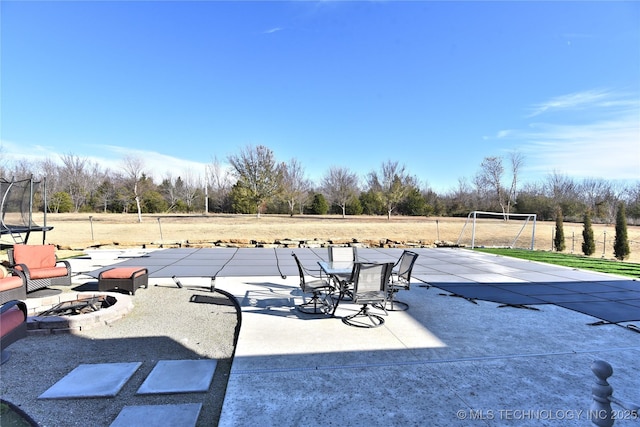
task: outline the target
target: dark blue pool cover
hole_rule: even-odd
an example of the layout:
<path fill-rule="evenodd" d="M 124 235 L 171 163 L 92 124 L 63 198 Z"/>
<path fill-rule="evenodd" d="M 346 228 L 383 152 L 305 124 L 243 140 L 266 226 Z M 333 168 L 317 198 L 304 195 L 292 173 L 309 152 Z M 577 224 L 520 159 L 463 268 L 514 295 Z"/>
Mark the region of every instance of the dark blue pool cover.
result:
<path fill-rule="evenodd" d="M 524 307 L 545 304 L 552 304 L 589 315 L 610 323 L 620 323 L 640 320 L 640 283 L 636 280 L 505 257 L 500 257 L 464 249 L 442 248 L 422 248 L 413 250 L 420 254 L 414 266 L 412 278 L 415 286 L 417 281 L 442 289 L 453 295 L 469 299 L 490 301 L 505 305 Z M 327 248 L 174 248 L 154 251 L 145 256 L 126 259 L 117 266 L 142 266 L 148 268 L 150 278 L 193 277 L 242 277 L 246 276 L 285 277 L 299 275 L 292 255 L 294 251 L 305 267 L 312 270 L 318 270 L 318 261 L 329 259 Z M 358 248 L 359 260 L 367 262 L 396 262 L 404 249 Z M 93 271 L 88 274 L 96 278 L 100 272 L 114 266 L 110 265 Z"/>

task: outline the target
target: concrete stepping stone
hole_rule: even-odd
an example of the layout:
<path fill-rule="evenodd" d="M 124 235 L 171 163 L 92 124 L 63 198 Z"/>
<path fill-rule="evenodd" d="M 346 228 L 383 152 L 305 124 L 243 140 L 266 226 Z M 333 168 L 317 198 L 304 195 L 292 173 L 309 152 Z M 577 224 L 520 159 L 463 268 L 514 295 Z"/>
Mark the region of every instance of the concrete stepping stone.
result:
<path fill-rule="evenodd" d="M 129 363 L 81 364 L 39 396 L 39 399 L 89 398 L 98 397 L 113 397 L 120 391 L 125 384 L 142 364 L 141 362 L 131 362 Z"/>
<path fill-rule="evenodd" d="M 159 427 L 192 427 L 196 425 L 197 421 L 202 405 L 201 403 L 192 403 L 188 404 L 125 406 L 110 426 L 111 427 L 146 427 L 150 426 Z"/>
<path fill-rule="evenodd" d="M 145 380 L 138 390 L 136 394 L 161 394 L 178 393 L 205 392 L 209 389 L 217 364 L 217 360 L 160 360 L 156 365 Z"/>

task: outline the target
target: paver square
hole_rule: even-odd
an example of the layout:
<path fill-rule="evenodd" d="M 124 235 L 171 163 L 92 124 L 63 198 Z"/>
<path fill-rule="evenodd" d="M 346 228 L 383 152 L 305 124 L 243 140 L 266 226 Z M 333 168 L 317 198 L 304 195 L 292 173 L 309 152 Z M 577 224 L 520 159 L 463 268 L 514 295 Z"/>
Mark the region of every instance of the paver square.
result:
<path fill-rule="evenodd" d="M 143 364 L 140 362 L 131 362 L 129 363 L 81 364 L 39 396 L 39 399 L 89 398 L 94 397 L 112 397 L 116 395 L 136 371 Z"/>
<path fill-rule="evenodd" d="M 149 426 L 160 427 L 195 427 L 202 405 L 201 403 L 192 403 L 188 404 L 125 406 L 110 426 L 111 427 L 145 427 Z"/>
<path fill-rule="evenodd" d="M 217 363 L 217 360 L 160 360 L 156 365 L 138 390 L 136 394 L 159 394 L 176 393 L 205 392 L 208 390 L 214 374 Z"/>

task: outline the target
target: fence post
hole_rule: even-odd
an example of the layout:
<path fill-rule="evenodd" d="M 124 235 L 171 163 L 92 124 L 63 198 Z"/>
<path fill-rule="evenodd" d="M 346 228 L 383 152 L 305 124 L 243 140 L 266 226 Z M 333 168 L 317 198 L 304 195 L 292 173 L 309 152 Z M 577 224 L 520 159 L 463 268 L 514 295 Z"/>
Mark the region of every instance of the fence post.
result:
<path fill-rule="evenodd" d="M 159 227 L 161 243 L 162 246 L 163 244 L 163 239 L 161 223 L 161 219 L 159 216 L 157 219 Z"/>

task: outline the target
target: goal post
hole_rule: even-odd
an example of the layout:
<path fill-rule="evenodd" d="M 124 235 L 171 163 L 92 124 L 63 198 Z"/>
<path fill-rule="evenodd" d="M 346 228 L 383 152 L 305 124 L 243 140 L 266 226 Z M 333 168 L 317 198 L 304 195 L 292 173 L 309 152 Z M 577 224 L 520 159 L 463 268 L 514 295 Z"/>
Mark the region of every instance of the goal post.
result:
<path fill-rule="evenodd" d="M 472 211 L 468 216 L 464 224 L 457 242 L 457 246 L 464 245 L 469 245 L 471 248 L 482 247 L 521 248 L 533 250 L 535 243 L 536 214 L 522 214 L 495 212 Z"/>

